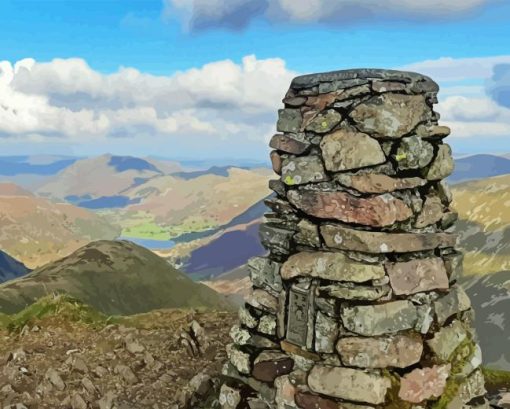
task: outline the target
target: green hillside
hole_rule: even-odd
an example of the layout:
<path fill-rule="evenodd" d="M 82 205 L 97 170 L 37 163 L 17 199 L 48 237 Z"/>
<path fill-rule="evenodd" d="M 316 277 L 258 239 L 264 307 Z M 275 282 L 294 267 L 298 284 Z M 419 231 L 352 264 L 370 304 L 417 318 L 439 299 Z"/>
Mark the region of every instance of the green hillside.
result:
<path fill-rule="evenodd" d="M 41 297 L 54 293 L 64 292 L 108 315 L 122 315 L 142 313 L 155 309 L 171 308 L 203 307 L 225 309 L 229 305 L 222 296 L 204 285 L 194 282 L 182 273 L 172 267 L 163 259 L 146 249 L 127 241 L 97 241 L 84 246 L 65 258 L 48 264 L 21 278 L 0 285 L 0 311 L 7 314 L 18 312 Z"/>
<path fill-rule="evenodd" d="M 504 175 L 461 183 L 452 187 L 454 201 L 453 205 L 459 214 L 459 221 L 456 226 L 456 231 L 460 236 L 460 243 L 465 253 L 464 270 L 466 275 L 478 275 L 491 274 L 510 269 L 510 175 Z"/>

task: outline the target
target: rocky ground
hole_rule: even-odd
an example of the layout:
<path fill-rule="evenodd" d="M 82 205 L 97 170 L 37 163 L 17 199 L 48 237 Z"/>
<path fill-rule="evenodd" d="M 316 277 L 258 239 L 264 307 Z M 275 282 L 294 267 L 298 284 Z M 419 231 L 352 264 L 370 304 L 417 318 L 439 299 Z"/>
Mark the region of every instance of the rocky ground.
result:
<path fill-rule="evenodd" d="M 77 304 L 70 298 L 49 298 L 15 316 L 7 318 L 0 317 L 0 332 L 0 409 L 145 409 L 219 409 L 218 395 L 221 369 L 227 358 L 225 348 L 230 341 L 229 330 L 238 319 L 235 312 L 208 312 L 192 310 L 162 310 L 130 317 L 109 319 L 83 305 Z M 510 408 L 510 385 L 501 385 L 501 375 L 495 372 L 488 387 L 493 408 Z"/>
<path fill-rule="evenodd" d="M 49 316 L 26 325 L 16 332 L 1 330 L 0 354 L 2 358 L 0 376 L 0 396 L 1 408 L 21 409 L 25 408 L 120 409 L 148 408 L 155 409 L 182 407 L 183 393 L 192 378 L 198 374 L 202 374 L 193 381 L 198 383 L 197 388 L 203 387 L 208 373 L 219 373 L 222 362 L 226 360 L 225 346 L 228 342 L 228 330 L 236 319 L 236 314 L 219 312 L 173 311 L 169 310 L 155 312 L 129 318 L 121 323 L 111 324 L 98 328 L 54 316 Z"/>

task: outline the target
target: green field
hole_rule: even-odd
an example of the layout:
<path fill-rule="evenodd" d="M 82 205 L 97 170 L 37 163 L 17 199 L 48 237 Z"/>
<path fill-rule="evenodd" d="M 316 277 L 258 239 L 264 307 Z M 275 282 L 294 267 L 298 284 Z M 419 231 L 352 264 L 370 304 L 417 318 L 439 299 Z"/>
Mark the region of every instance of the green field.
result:
<path fill-rule="evenodd" d="M 109 210 L 98 212 L 103 216 L 107 218 L 111 223 L 120 226 L 121 230 L 121 236 L 128 238 L 135 238 L 157 240 L 170 240 L 187 233 L 201 232 L 216 228 L 218 225 L 215 221 L 195 216 L 190 216 L 183 220 L 180 224 L 168 226 L 157 222 L 154 216 L 147 212 L 118 212 Z"/>

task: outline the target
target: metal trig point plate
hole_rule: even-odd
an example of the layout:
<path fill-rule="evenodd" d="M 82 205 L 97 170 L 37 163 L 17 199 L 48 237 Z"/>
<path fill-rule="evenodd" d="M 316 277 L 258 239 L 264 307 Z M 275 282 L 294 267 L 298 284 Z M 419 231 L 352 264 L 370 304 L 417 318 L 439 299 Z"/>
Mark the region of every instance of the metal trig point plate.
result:
<path fill-rule="evenodd" d="M 296 286 L 292 286 L 289 292 L 288 318 L 286 340 L 299 346 L 306 347 L 307 343 L 308 321 L 310 302 L 310 290 L 300 288 Z"/>

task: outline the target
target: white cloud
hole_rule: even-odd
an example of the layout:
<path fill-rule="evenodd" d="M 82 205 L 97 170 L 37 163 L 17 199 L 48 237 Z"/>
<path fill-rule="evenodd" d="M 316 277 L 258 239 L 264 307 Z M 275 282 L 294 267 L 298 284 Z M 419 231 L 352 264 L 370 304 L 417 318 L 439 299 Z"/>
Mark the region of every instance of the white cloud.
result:
<path fill-rule="evenodd" d="M 452 138 L 465 138 L 474 137 L 478 138 L 482 141 L 484 137 L 510 137 L 510 109 L 498 105 L 493 101 L 487 97 L 477 97 L 453 96 L 447 98 L 439 104 L 436 110 L 441 113 L 441 123 L 449 126 L 452 130 Z"/>
<path fill-rule="evenodd" d="M 437 59 L 418 62 L 400 67 L 400 69 L 419 72 L 432 77 L 435 81 L 459 81 L 473 79 L 483 79 L 491 77 L 495 64 L 510 63 L 510 55 L 502 55 L 500 56 L 481 57 L 471 58 L 458 58 L 444 57 Z"/>
<path fill-rule="evenodd" d="M 221 150 L 221 144 L 229 144 L 228 148 L 241 150 L 243 145 L 250 142 L 262 145 L 269 132 L 274 129 L 276 112 L 291 80 L 296 74 L 287 69 L 282 59 L 257 60 L 255 56 L 246 56 L 239 65 L 229 60 L 211 63 L 204 66 L 166 76 L 149 75 L 132 68 L 121 68 L 115 73 L 106 75 L 94 70 L 82 59 L 58 59 L 43 63 L 28 59 L 12 64 L 6 61 L 0 62 L 0 136 L 23 138 L 27 140 L 49 140 L 56 137 L 79 143 L 87 143 L 119 137 L 127 137 L 151 143 L 151 138 L 165 137 L 169 144 L 184 146 L 186 141 L 198 138 L 203 142 L 201 149 L 214 148 Z"/>
<path fill-rule="evenodd" d="M 452 138 L 478 138 L 482 144 L 483 137 L 510 137 L 510 105 L 506 99 L 509 94 L 504 92 L 507 87 L 510 69 L 510 55 L 495 56 L 457 59 L 448 57 L 419 62 L 398 68 L 419 72 L 430 76 L 440 83 L 461 84 L 441 87 L 440 95 L 440 103 L 436 109 L 441 114 L 442 122 L 452 128 Z M 499 150 L 508 150 L 503 142 Z M 476 83 L 480 85 L 463 85 Z"/>
<path fill-rule="evenodd" d="M 418 21 L 460 17 L 469 12 L 491 3 L 495 3 L 502 0 L 376 0 L 163 0 L 164 6 L 164 11 L 163 15 L 167 17 L 176 15 L 183 19 L 187 28 L 193 31 L 197 31 L 217 28 L 236 29 L 243 29 L 255 18 L 261 15 L 275 23 L 287 22 L 296 23 L 341 23 L 354 24 L 371 20 L 409 20 Z"/>

